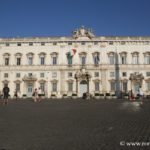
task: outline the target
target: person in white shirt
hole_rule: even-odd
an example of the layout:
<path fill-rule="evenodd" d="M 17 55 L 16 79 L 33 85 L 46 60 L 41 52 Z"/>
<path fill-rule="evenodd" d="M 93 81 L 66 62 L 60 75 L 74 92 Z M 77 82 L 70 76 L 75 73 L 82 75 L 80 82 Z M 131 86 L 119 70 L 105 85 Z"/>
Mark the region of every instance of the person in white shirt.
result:
<path fill-rule="evenodd" d="M 38 93 L 38 100 L 39 102 L 43 99 L 41 97 L 42 95 L 42 91 L 40 87 L 39 86 Z"/>

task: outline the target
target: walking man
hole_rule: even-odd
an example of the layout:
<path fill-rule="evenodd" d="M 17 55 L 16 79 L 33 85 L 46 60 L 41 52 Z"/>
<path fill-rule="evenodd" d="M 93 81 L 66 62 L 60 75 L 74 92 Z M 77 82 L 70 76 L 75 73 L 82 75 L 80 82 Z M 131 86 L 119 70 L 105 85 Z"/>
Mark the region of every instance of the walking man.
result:
<path fill-rule="evenodd" d="M 3 104 L 6 105 L 8 104 L 8 100 L 9 94 L 10 89 L 9 89 L 8 85 L 5 85 L 3 89 L 4 102 Z"/>

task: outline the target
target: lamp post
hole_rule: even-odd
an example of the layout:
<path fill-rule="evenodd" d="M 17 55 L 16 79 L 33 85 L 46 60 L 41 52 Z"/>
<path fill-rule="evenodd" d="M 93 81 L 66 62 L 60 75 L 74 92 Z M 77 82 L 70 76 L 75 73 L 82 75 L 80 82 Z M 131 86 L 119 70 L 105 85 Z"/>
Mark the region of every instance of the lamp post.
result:
<path fill-rule="evenodd" d="M 76 85 L 76 93 L 78 96 L 78 80 L 79 76 L 78 73 L 75 73 Z"/>

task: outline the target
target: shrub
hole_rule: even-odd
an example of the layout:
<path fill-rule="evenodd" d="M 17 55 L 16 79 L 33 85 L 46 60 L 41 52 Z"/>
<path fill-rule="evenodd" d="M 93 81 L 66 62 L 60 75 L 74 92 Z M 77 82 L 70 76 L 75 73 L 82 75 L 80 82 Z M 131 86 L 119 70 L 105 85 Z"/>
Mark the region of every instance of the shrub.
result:
<path fill-rule="evenodd" d="M 75 93 L 73 93 L 72 96 L 77 96 L 77 94 Z"/>
<path fill-rule="evenodd" d="M 106 96 L 110 96 L 110 93 L 106 93 Z"/>
<path fill-rule="evenodd" d="M 63 94 L 63 96 L 67 96 L 67 94 Z"/>
<path fill-rule="evenodd" d="M 51 96 L 57 96 L 55 94 L 51 94 Z"/>
<path fill-rule="evenodd" d="M 95 93 L 95 96 L 99 96 L 100 94 L 99 93 Z"/>
<path fill-rule="evenodd" d="M 104 96 L 104 94 L 99 94 L 100 96 Z"/>
<path fill-rule="evenodd" d="M 24 94 L 23 93 L 23 97 L 26 97 L 28 95 Z"/>

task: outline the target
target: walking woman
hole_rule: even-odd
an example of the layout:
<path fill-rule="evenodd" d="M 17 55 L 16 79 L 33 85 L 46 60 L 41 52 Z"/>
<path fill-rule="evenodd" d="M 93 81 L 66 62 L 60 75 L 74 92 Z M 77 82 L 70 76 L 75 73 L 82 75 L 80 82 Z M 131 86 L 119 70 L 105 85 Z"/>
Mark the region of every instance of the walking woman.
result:
<path fill-rule="evenodd" d="M 9 89 L 8 85 L 5 85 L 5 87 L 3 89 L 4 100 L 3 104 L 6 105 L 8 104 L 8 100 L 9 94 L 10 89 Z"/>
<path fill-rule="evenodd" d="M 34 102 L 37 102 L 38 96 L 38 94 L 37 87 L 34 91 L 33 95 L 34 99 Z"/>

